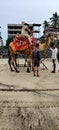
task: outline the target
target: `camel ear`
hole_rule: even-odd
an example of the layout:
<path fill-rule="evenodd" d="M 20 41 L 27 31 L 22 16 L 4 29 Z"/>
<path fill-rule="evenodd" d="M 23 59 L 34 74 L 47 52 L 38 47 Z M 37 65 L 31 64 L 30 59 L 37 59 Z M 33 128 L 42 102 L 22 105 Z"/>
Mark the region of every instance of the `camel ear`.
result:
<path fill-rule="evenodd" d="M 54 32 L 50 34 L 55 37 L 58 35 L 56 34 L 58 33 Z"/>

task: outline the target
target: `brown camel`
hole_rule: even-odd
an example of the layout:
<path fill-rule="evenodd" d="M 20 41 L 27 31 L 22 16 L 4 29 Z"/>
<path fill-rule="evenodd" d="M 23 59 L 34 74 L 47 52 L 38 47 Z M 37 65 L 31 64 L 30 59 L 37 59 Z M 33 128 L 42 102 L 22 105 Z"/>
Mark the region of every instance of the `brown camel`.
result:
<path fill-rule="evenodd" d="M 32 51 L 33 51 L 33 46 L 30 45 L 28 39 L 27 38 L 25 38 L 25 42 L 24 42 L 24 38 L 21 45 L 18 43 L 18 45 L 16 45 L 14 42 L 12 42 L 9 44 L 9 46 L 8 46 L 8 57 L 9 57 L 8 61 L 11 71 L 14 71 L 14 69 L 15 69 L 16 72 L 19 72 L 19 70 L 17 68 L 15 60 L 16 61 L 16 56 L 18 52 L 18 54 L 21 53 L 21 54 L 26 54 L 28 56 L 28 59 L 31 58 L 32 55 Z M 47 49 L 49 46 L 52 38 L 53 39 L 55 35 L 54 34 L 48 34 L 45 41 L 42 43 L 39 42 L 39 49 L 41 51 Z M 27 67 L 29 67 L 30 66 L 31 67 L 30 61 L 28 60 L 28 66 Z M 12 68 L 12 66 L 14 67 Z M 15 68 L 13 69 L 13 68 Z M 22 40 L 22 39 L 21 39 Z M 28 68 L 27 69 L 28 69 Z"/>

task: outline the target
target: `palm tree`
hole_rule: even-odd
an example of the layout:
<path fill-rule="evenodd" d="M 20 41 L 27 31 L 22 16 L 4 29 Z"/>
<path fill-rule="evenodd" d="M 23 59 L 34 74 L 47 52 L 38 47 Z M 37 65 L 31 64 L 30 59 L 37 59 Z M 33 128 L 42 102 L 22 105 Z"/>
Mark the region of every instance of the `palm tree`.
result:
<path fill-rule="evenodd" d="M 44 29 L 43 34 L 45 35 L 45 31 L 49 26 L 49 21 L 48 23 L 46 19 L 43 23 L 43 27 Z M 44 36 L 44 37 L 45 37 L 46 36 Z"/>
<path fill-rule="evenodd" d="M 49 26 L 49 21 L 48 23 L 46 19 L 43 23 L 43 27 L 44 29 Z"/>
<path fill-rule="evenodd" d="M 54 28 L 59 27 L 59 16 L 56 11 L 51 18 L 50 17 L 51 23 Z"/>

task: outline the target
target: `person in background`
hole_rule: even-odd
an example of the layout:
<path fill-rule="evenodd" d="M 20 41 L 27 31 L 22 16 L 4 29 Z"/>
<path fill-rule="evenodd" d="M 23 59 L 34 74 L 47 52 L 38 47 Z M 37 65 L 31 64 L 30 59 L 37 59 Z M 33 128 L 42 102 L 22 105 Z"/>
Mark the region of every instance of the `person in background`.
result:
<path fill-rule="evenodd" d="M 57 48 L 55 44 L 54 44 L 52 48 L 49 49 L 52 51 L 52 57 L 53 69 L 51 72 L 54 73 L 56 72 L 56 66 L 57 54 Z"/>
<path fill-rule="evenodd" d="M 37 77 L 39 76 L 39 72 L 40 60 L 40 54 L 39 47 L 39 43 L 36 43 L 35 48 L 33 51 L 32 56 L 33 63 L 34 69 L 33 67 L 34 76 L 38 76 Z"/>
<path fill-rule="evenodd" d="M 27 23 L 24 23 L 24 24 L 21 31 L 21 35 L 27 37 L 29 41 L 30 45 L 32 45 L 31 38 L 29 34 L 30 31 L 29 26 Z"/>

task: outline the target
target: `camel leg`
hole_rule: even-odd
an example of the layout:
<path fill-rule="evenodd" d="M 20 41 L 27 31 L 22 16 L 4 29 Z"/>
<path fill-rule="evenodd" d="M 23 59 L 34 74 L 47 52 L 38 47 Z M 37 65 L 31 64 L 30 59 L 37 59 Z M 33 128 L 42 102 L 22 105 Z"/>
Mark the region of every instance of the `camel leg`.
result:
<path fill-rule="evenodd" d="M 27 64 L 27 72 L 29 73 L 31 70 L 31 61 L 32 60 L 28 59 Z"/>
<path fill-rule="evenodd" d="M 8 48 L 8 56 L 9 60 L 8 58 L 8 63 L 10 67 L 11 71 L 14 71 L 11 65 L 11 58 L 12 60 L 11 55 L 10 48 Z"/>
<path fill-rule="evenodd" d="M 25 60 L 24 67 L 26 67 L 27 59 L 26 57 Z"/>
<path fill-rule="evenodd" d="M 32 61 L 32 71 L 34 71 L 34 67 L 33 58 Z"/>
<path fill-rule="evenodd" d="M 15 71 L 13 69 L 14 68 L 16 72 L 19 72 L 17 69 L 15 61 L 16 56 L 13 52 L 11 48 L 11 47 L 8 48 L 8 52 L 9 60 L 8 61 L 11 71 Z M 13 65 L 13 68 L 12 67 Z"/>
<path fill-rule="evenodd" d="M 14 71 L 11 65 L 11 57 L 9 57 L 8 63 L 10 67 L 11 71 Z"/>
<path fill-rule="evenodd" d="M 19 71 L 16 66 L 15 60 L 16 56 L 14 55 L 13 54 L 12 61 L 11 62 L 16 72 L 20 72 Z"/>
<path fill-rule="evenodd" d="M 15 57 L 15 61 L 16 67 L 19 67 L 19 59 L 17 59 L 17 55 L 19 54 L 16 54 Z M 18 61 L 18 62 L 17 63 L 17 61 Z"/>

